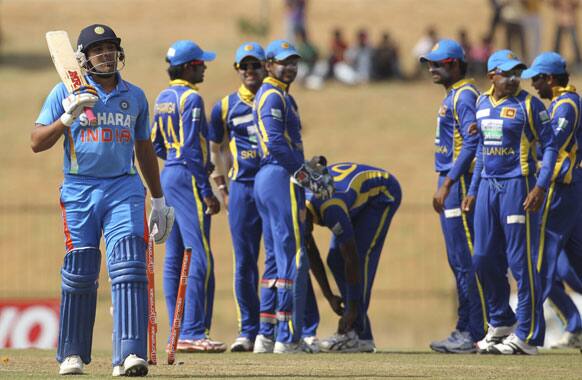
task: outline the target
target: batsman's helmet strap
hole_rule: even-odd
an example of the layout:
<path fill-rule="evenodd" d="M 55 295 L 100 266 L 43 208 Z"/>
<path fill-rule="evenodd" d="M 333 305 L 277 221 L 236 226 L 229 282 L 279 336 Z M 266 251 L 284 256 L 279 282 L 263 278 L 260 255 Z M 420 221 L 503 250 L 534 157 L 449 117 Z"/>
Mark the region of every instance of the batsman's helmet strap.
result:
<path fill-rule="evenodd" d="M 118 49 L 121 49 L 120 42 L 121 44 L 121 39 L 117 37 L 114 31 L 108 26 L 101 24 L 94 24 L 84 28 L 80 33 L 78 39 L 77 43 L 79 50 L 85 53 L 90 45 L 100 42 L 107 41 L 111 41 L 117 45 Z"/>

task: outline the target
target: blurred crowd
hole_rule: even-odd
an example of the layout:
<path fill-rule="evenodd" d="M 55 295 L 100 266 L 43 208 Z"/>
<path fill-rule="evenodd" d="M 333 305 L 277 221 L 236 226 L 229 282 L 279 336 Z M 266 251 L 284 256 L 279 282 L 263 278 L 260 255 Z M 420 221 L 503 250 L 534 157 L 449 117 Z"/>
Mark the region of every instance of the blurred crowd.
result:
<path fill-rule="evenodd" d="M 469 74 L 474 77 L 485 77 L 487 60 L 494 48 L 508 48 L 519 54 L 525 62 L 530 62 L 543 50 L 553 50 L 566 56 L 571 53 L 572 59 L 569 66 L 572 72 L 582 71 L 582 60 L 577 29 L 577 18 L 580 0 L 482 0 L 488 2 L 491 10 L 489 25 L 486 33 L 480 36 L 470 36 L 467 28 L 461 28 L 454 37 L 463 45 L 469 66 Z M 387 80 L 416 80 L 427 74 L 425 68 L 419 63 L 409 72 L 404 72 L 401 67 L 401 50 L 399 44 L 388 31 L 384 31 L 377 36 L 373 36 L 364 28 L 358 29 L 352 39 L 346 38 L 343 28 L 337 27 L 331 31 L 329 43 L 326 49 L 319 49 L 309 38 L 306 17 L 307 0 L 286 0 L 287 10 L 287 38 L 295 43 L 303 58 L 300 66 L 298 79 L 306 88 L 317 89 L 322 87 L 325 81 L 333 79 L 348 85 L 355 85 Z M 441 37 L 435 25 L 427 27 L 410 52 L 416 58 L 428 53 Z M 552 10 L 554 26 L 550 27 L 542 23 L 541 13 L 545 6 Z M 541 37 L 543 33 L 553 33 L 551 46 L 542 46 Z M 571 49 L 565 55 L 565 47 Z"/>

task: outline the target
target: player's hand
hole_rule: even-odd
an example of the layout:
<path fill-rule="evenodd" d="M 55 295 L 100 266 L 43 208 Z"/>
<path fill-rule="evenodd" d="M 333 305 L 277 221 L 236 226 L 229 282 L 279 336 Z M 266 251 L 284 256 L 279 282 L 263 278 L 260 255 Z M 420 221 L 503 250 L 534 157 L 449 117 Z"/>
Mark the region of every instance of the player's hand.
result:
<path fill-rule="evenodd" d="M 91 86 L 84 86 L 79 88 L 62 101 L 65 112 L 60 119 L 62 123 L 68 127 L 76 120 L 86 107 L 92 108 L 97 102 L 99 100 L 97 92 L 95 88 Z"/>
<path fill-rule="evenodd" d="M 471 212 L 474 206 L 475 202 L 475 196 L 471 195 L 467 195 L 467 196 L 463 198 L 461 205 L 462 211 L 466 213 Z"/>
<path fill-rule="evenodd" d="M 545 197 L 545 190 L 536 185 L 528 194 L 524 202 L 523 201 L 523 206 L 525 211 L 534 212 L 538 211 L 542 205 Z"/>
<path fill-rule="evenodd" d="M 472 135 L 476 135 L 478 132 L 478 128 L 476 123 L 472 123 L 467 130 L 468 134 L 472 136 Z"/>
<path fill-rule="evenodd" d="M 225 209 L 228 213 L 229 195 L 226 185 L 222 185 L 218 187 L 223 203 Z"/>
<path fill-rule="evenodd" d="M 329 303 L 332 309 L 337 315 L 342 316 L 344 312 L 344 310 L 342 298 L 336 295 L 332 295 L 328 300 Z"/>
<path fill-rule="evenodd" d="M 164 196 L 160 198 L 152 198 L 151 201 L 152 209 L 149 218 L 149 229 L 152 230 L 154 225 L 157 225 L 158 232 L 154 235 L 154 239 L 157 244 L 160 244 L 165 242 L 169 235 L 173 226 L 175 217 L 173 208 L 166 205 Z"/>
<path fill-rule="evenodd" d="M 340 320 L 338 326 L 338 332 L 342 334 L 344 334 L 352 330 L 357 318 L 357 310 L 354 308 L 348 308 Z"/>
<path fill-rule="evenodd" d="M 206 210 L 206 214 L 209 215 L 213 215 L 217 214 L 220 210 L 220 203 L 216 197 L 212 194 L 212 195 L 202 198 L 207 208 Z"/>
<path fill-rule="evenodd" d="M 309 161 L 307 161 L 294 173 L 293 178 L 294 182 L 303 187 L 313 192 L 316 197 L 325 200 L 331 198 L 335 192 L 333 179 L 329 173 L 326 166 L 327 160 L 322 156 L 315 156 Z"/>

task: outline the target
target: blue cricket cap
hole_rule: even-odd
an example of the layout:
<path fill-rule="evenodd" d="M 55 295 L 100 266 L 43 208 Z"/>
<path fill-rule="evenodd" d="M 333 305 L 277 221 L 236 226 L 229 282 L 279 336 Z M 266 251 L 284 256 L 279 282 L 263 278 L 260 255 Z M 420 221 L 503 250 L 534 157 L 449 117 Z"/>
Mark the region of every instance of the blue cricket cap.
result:
<path fill-rule="evenodd" d="M 505 49 L 494 52 L 489 58 L 487 64 L 487 72 L 492 71 L 496 69 L 503 71 L 509 71 L 518 66 L 520 66 L 525 69 L 527 66 L 522 62 L 519 59 L 511 50 Z"/>
<path fill-rule="evenodd" d="M 530 67 L 522 73 L 521 78 L 527 79 L 532 78 L 540 74 L 550 74 L 548 75 L 557 74 L 566 74 L 566 62 L 561 55 L 555 52 L 544 52 L 537 56 Z"/>
<path fill-rule="evenodd" d="M 263 48 L 258 43 L 254 42 L 248 42 L 242 44 L 237 50 L 235 56 L 235 63 L 240 64 L 245 58 L 250 57 L 256 58 L 260 61 L 265 61 L 265 53 Z"/>
<path fill-rule="evenodd" d="M 207 61 L 211 61 L 215 59 L 216 55 L 214 52 L 206 51 L 208 52 L 203 51 L 197 44 L 190 40 L 178 40 L 171 45 L 166 55 L 166 59 L 170 64 L 172 66 L 177 66 L 194 60 Z"/>
<path fill-rule="evenodd" d="M 286 40 L 274 40 L 267 46 L 266 51 L 266 59 L 272 59 L 278 61 L 282 61 L 289 57 L 294 56 L 301 57 L 294 46 Z"/>
<path fill-rule="evenodd" d="M 431 51 L 427 54 L 420 57 L 420 61 L 424 63 L 424 62 L 429 61 L 433 62 L 440 61 L 447 59 L 458 59 L 464 62 L 465 58 L 463 49 L 459 43 L 451 39 L 441 39 L 434 45 Z"/>

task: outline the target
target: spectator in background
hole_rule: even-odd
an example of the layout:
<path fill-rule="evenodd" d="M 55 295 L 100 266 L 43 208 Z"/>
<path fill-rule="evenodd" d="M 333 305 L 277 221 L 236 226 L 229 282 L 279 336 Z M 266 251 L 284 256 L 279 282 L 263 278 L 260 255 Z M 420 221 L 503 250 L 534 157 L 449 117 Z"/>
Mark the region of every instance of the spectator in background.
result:
<path fill-rule="evenodd" d="M 341 29 L 338 28 L 333 30 L 333 35 L 330 48 L 331 54 L 329 60 L 328 78 L 333 77 L 334 73 L 335 66 L 337 63 L 344 62 L 344 56 L 347 49 L 347 44 L 344 39 L 343 34 Z"/>
<path fill-rule="evenodd" d="M 295 38 L 297 34 L 302 32 L 306 32 L 305 13 L 307 0 L 285 0 L 286 10 L 286 25 L 287 29 L 286 32 L 288 40 L 292 43 L 295 43 Z"/>
<path fill-rule="evenodd" d="M 579 0 L 551 0 L 551 4 L 554 10 L 556 17 L 556 32 L 554 46 L 555 51 L 561 54 L 561 41 L 564 34 L 570 34 L 572 43 L 572 47 L 575 58 L 574 68 L 578 70 L 582 70 L 582 57 L 579 46 L 577 32 L 577 12 L 580 4 Z"/>
<path fill-rule="evenodd" d="M 517 52 L 516 46 L 513 45 L 516 39 L 520 46 L 520 53 L 522 58 L 526 60 L 527 54 L 527 47 L 525 37 L 524 25 L 523 25 L 525 10 L 522 2 L 526 0 L 505 0 L 505 4 L 502 13 L 502 18 L 505 28 L 506 48 Z"/>
<path fill-rule="evenodd" d="M 319 57 L 319 53 L 317 49 L 309 39 L 305 30 L 300 30 L 295 34 L 295 38 L 296 42 L 295 45 L 297 50 L 301 57 L 298 67 L 297 80 L 301 81 L 311 74 L 317 62 Z"/>
<path fill-rule="evenodd" d="M 490 5 L 492 12 L 489 30 L 487 36 L 491 42 L 494 40 L 496 30 L 502 23 L 502 18 L 501 18 L 503 6 L 506 5 L 500 0 L 489 0 Z"/>
<path fill-rule="evenodd" d="M 541 31 L 542 27 L 541 14 L 541 9 L 543 0 L 521 0 L 524 7 L 523 26 L 526 38 L 528 57 L 522 57 L 529 62 L 541 52 Z"/>
<path fill-rule="evenodd" d="M 471 50 L 469 58 L 469 71 L 471 76 L 482 77 L 487 73 L 487 61 L 493 50 L 492 40 L 488 34 L 481 39 L 480 43 L 474 46 Z"/>
<path fill-rule="evenodd" d="M 458 40 L 464 52 L 466 57 L 470 56 L 472 49 L 472 45 L 469 39 L 467 31 L 465 28 L 461 28 L 458 32 Z"/>
<path fill-rule="evenodd" d="M 384 80 L 393 78 L 398 79 L 402 78 L 399 59 L 399 49 L 397 44 L 391 38 L 388 32 L 384 32 L 378 46 L 374 49 L 372 57 L 372 80 Z"/>
<path fill-rule="evenodd" d="M 424 56 L 430 52 L 433 47 L 438 41 L 438 35 L 434 26 L 430 25 L 426 30 L 426 33 L 419 39 L 413 48 L 412 52 L 413 52 L 417 65 L 414 73 L 413 78 L 417 79 L 427 72 L 423 65 L 420 61 L 420 57 Z"/>
<path fill-rule="evenodd" d="M 371 77 L 372 59 L 373 50 L 368 41 L 368 33 L 364 28 L 357 31 L 356 39 L 356 43 L 346 51 L 346 60 L 355 72 L 356 76 L 356 83 L 365 83 L 369 82 Z"/>

